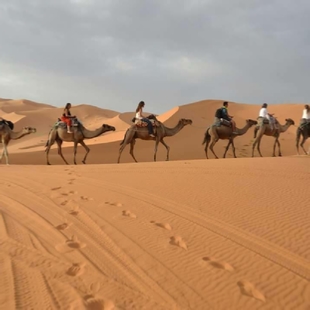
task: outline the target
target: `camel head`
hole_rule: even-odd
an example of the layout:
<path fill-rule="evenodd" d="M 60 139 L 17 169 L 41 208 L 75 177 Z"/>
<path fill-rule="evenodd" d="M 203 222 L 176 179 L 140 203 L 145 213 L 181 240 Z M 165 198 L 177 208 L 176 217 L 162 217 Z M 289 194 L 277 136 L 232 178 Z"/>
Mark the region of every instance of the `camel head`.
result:
<path fill-rule="evenodd" d="M 248 119 L 246 121 L 249 125 L 250 127 L 257 124 L 258 122 L 256 120 Z"/>
<path fill-rule="evenodd" d="M 23 133 L 26 134 L 36 133 L 36 128 L 30 127 L 24 127 L 22 130 Z"/>
<path fill-rule="evenodd" d="M 293 120 L 289 118 L 284 120 L 286 121 L 286 123 L 290 125 L 295 125 L 295 124 L 294 120 Z"/>
<path fill-rule="evenodd" d="M 192 120 L 190 119 L 183 119 L 183 118 L 179 120 L 179 123 L 183 125 L 183 126 L 187 125 L 191 125 L 192 124 Z"/>
<path fill-rule="evenodd" d="M 116 130 L 115 127 L 105 124 L 103 124 L 102 127 L 103 128 L 105 132 L 110 131 L 115 131 Z"/>

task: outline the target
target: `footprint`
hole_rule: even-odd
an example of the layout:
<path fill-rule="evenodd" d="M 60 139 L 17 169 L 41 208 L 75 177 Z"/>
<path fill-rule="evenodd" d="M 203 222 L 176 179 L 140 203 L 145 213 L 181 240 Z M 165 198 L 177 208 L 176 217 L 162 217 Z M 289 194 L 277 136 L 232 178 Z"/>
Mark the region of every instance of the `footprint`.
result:
<path fill-rule="evenodd" d="M 171 231 L 172 229 L 171 225 L 168 223 L 157 223 L 154 221 L 151 222 L 155 223 L 156 226 L 163 228 L 167 230 Z"/>
<path fill-rule="evenodd" d="M 78 276 L 84 273 L 85 269 L 85 265 L 87 264 L 83 263 L 79 264 L 80 263 L 73 263 L 72 266 L 71 266 L 67 269 L 66 274 L 72 276 Z"/>
<path fill-rule="evenodd" d="M 80 207 L 77 205 L 73 207 L 74 208 L 70 210 L 69 213 L 70 214 L 76 216 L 81 212 Z"/>
<path fill-rule="evenodd" d="M 185 242 L 184 242 L 180 236 L 172 236 L 170 239 L 170 244 L 178 246 L 186 250 L 187 250 L 187 246 Z"/>
<path fill-rule="evenodd" d="M 69 194 L 73 195 L 74 194 L 78 194 L 78 191 L 71 190 L 70 192 L 69 190 Z"/>
<path fill-rule="evenodd" d="M 61 189 L 63 187 L 54 187 L 56 188 L 51 188 L 52 191 L 55 191 Z"/>
<path fill-rule="evenodd" d="M 97 282 L 96 283 L 92 283 L 89 287 L 87 295 L 84 296 L 85 304 L 87 310 L 111 310 L 115 309 L 115 307 L 114 303 L 110 300 L 106 300 L 102 298 L 95 297 L 96 293 L 100 290 L 100 284 L 101 283 Z"/>
<path fill-rule="evenodd" d="M 80 249 L 86 247 L 86 244 L 85 243 L 81 243 L 78 239 L 77 236 L 73 235 L 71 238 L 66 241 L 66 245 L 71 248 L 76 249 Z"/>
<path fill-rule="evenodd" d="M 68 200 L 66 200 L 62 202 L 61 201 L 60 205 L 65 206 L 68 202 Z"/>
<path fill-rule="evenodd" d="M 83 200 L 90 201 L 94 200 L 92 197 L 84 196 L 79 197 Z"/>
<path fill-rule="evenodd" d="M 249 296 L 264 302 L 266 301 L 265 296 L 259 291 L 256 288 L 252 283 L 246 280 L 240 280 L 242 281 L 238 281 L 237 284 L 240 288 L 242 294 Z"/>
<path fill-rule="evenodd" d="M 136 218 L 137 216 L 135 214 L 128 210 L 123 210 L 122 212 L 123 216 L 131 217 L 132 218 Z"/>
<path fill-rule="evenodd" d="M 64 223 L 60 224 L 61 225 L 56 226 L 56 229 L 60 230 L 64 230 L 68 228 L 72 225 L 72 223 L 68 223 L 66 217 L 64 220 Z"/>
<path fill-rule="evenodd" d="M 108 205 L 120 207 L 124 205 L 123 204 L 119 202 L 105 202 L 105 204 L 109 204 Z"/>
<path fill-rule="evenodd" d="M 204 257 L 203 259 L 204 261 L 208 261 L 210 265 L 217 268 L 226 270 L 231 272 L 235 270 L 234 269 L 229 263 L 223 261 L 219 261 L 211 257 Z"/>

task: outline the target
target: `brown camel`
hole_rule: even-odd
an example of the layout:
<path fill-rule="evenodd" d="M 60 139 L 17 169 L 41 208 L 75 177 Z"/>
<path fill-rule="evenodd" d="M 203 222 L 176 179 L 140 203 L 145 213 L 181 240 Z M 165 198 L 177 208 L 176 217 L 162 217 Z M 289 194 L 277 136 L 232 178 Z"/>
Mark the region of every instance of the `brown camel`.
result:
<path fill-rule="evenodd" d="M 51 165 L 50 164 L 48 157 L 51 146 L 56 142 L 58 147 L 58 153 L 67 165 L 69 164 L 64 157 L 62 153 L 62 145 L 63 141 L 68 142 L 74 142 L 74 163 L 76 166 L 76 159 L 77 147 L 79 143 L 83 146 L 86 151 L 86 153 L 81 163 L 86 164 L 86 160 L 87 156 L 90 151 L 89 147 L 85 144 L 84 139 L 92 139 L 97 137 L 106 132 L 111 131 L 115 131 L 115 127 L 104 124 L 99 128 L 95 130 L 89 130 L 84 127 L 81 123 L 76 123 L 72 126 L 71 133 L 67 133 L 67 127 L 66 123 L 58 122 L 54 126 L 49 133 L 48 139 L 45 146 L 46 148 L 45 152 L 46 152 L 47 165 Z"/>
<path fill-rule="evenodd" d="M 126 132 L 123 140 L 120 144 L 121 146 L 119 150 L 118 164 L 120 161 L 121 155 L 126 145 L 130 143 L 130 153 L 135 162 L 137 161 L 134 155 L 134 150 L 135 140 L 138 139 L 147 140 L 151 140 L 155 141 L 154 157 L 154 161 L 156 161 L 156 155 L 159 142 L 163 144 L 167 151 L 166 160 L 169 161 L 169 155 L 170 147 L 162 140 L 166 137 L 170 137 L 175 135 L 187 125 L 192 124 L 192 120 L 188 119 L 180 119 L 177 125 L 173 128 L 168 128 L 166 127 L 154 117 L 155 122 L 153 124 L 154 131 L 155 137 L 149 136 L 147 128 L 143 124 L 142 126 L 135 124 L 128 128 Z M 148 118 L 152 119 L 151 117 Z"/>
<path fill-rule="evenodd" d="M 302 140 L 300 144 L 300 145 L 307 156 L 308 154 L 304 147 L 304 144 L 306 141 L 310 136 L 310 123 L 306 124 L 302 126 L 300 126 L 297 128 L 296 137 L 296 144 L 297 154 L 300 155 L 299 150 L 299 144 L 300 138 L 302 135 Z"/>
<path fill-rule="evenodd" d="M 10 122 L 9 122 L 2 119 L 0 121 L 0 142 L 2 142 L 3 146 L 3 151 L 0 157 L 0 163 L 4 155 L 6 159 L 6 165 L 9 165 L 9 158 L 7 148 L 10 141 L 11 140 L 17 140 L 25 136 L 26 135 L 36 132 L 36 128 L 28 127 L 24 127 L 21 131 L 17 132 L 13 132 L 14 125 Z"/>
<path fill-rule="evenodd" d="M 255 146 L 257 145 L 257 149 L 259 153 L 259 154 L 262 158 L 262 155 L 260 151 L 260 146 L 261 140 L 263 135 L 270 136 L 275 138 L 273 149 L 273 155 L 271 156 L 275 157 L 275 155 L 276 143 L 278 146 L 278 152 L 279 150 L 278 156 L 282 156 L 280 146 L 279 138 L 280 134 L 286 131 L 290 126 L 295 124 L 293 120 L 289 118 L 284 120 L 287 122 L 283 125 L 277 123 L 276 129 L 274 126 L 272 130 L 270 126 L 266 121 L 261 121 L 259 125 L 255 127 L 254 132 L 254 139 L 255 139 L 252 146 L 252 157 L 254 157 Z"/>
<path fill-rule="evenodd" d="M 205 152 L 207 160 L 208 158 L 208 147 L 211 140 L 210 149 L 214 155 L 216 159 L 218 159 L 217 155 L 215 153 L 213 148 L 216 143 L 217 143 L 219 139 L 225 140 L 229 140 L 224 153 L 223 158 L 225 158 L 230 145 L 232 145 L 234 158 L 236 158 L 234 142 L 234 139 L 238 136 L 244 135 L 248 130 L 252 126 L 257 124 L 257 121 L 249 119 L 247 119 L 244 127 L 240 129 L 236 127 L 236 134 L 232 134 L 232 128 L 229 126 L 221 124 L 220 128 L 214 124 L 210 126 L 207 130 L 205 134 L 204 139 L 202 144 L 206 144 L 205 147 Z"/>

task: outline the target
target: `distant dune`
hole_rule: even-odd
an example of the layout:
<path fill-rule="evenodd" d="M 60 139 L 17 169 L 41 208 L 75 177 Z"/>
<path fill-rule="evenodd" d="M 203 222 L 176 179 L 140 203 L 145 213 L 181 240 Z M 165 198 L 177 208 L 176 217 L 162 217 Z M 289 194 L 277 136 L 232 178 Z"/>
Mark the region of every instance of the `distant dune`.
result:
<path fill-rule="evenodd" d="M 259 310 L 310 309 L 309 186 L 310 156 L 296 156 L 295 143 L 296 126 L 291 126 L 280 138 L 283 157 L 271 158 L 274 138 L 262 137 L 261 150 L 265 158 L 250 158 L 254 128 L 235 139 L 237 158 L 206 160 L 202 142 L 206 128 L 213 122 L 215 110 L 223 104 L 221 100 L 205 100 L 175 107 L 156 117 L 166 126 L 173 129 L 182 118 L 192 119 L 193 124 L 185 127 L 175 135 L 164 140 L 170 147 L 170 162 L 165 162 L 166 150 L 160 143 L 157 156 L 158 162 L 153 163 L 154 141 L 136 140 L 135 155 L 139 163 L 133 163 L 128 146 L 122 154 L 121 164 L 116 164 L 121 140 L 131 124 L 135 111 L 121 113 L 85 104 L 74 105 L 72 111 L 88 129 L 92 130 L 105 124 L 114 125 L 117 129 L 85 142 L 91 149 L 85 166 L 80 163 L 86 151 L 79 145 L 77 157 L 78 165 L 74 167 L 72 143 L 63 143 L 63 154 L 71 165 L 65 166 L 54 145 L 50 154 L 51 166 L 46 166 L 44 147 L 50 128 L 62 113 L 62 108 L 25 100 L 0 99 L 0 116 L 15 123 L 15 132 L 26 126 L 37 127 L 37 132 L 10 143 L 8 148 L 11 167 L 1 164 L 0 193 L 0 309 L 10 310 L 27 309 L 111 310 L 124 309 L 180 310 L 187 309 Z M 261 105 L 230 102 L 229 109 L 239 128 L 244 126 L 247 119 L 256 119 Z M 288 117 L 298 125 L 304 104 L 270 105 L 269 111 L 277 116 L 282 125 Z M 215 146 L 215 152 L 222 158 L 227 141 L 219 141 Z M 233 157 L 230 150 L 227 157 Z"/>
<path fill-rule="evenodd" d="M 50 128 L 62 113 L 63 108 L 59 108 L 27 100 L 15 100 L 1 99 L 0 104 L 0 116 L 12 120 L 17 130 L 25 126 L 32 126 L 37 128 L 37 134 L 27 136 L 20 140 L 10 142 L 10 152 L 23 160 L 14 163 L 26 164 L 32 162 L 28 156 L 34 157 L 30 152 L 38 152 L 39 164 L 44 157 L 43 146 Z M 206 128 L 213 122 L 215 110 L 221 106 L 223 101 L 219 100 L 204 100 L 175 107 L 157 116 L 159 120 L 169 127 L 175 127 L 180 118 L 190 118 L 193 122 L 192 126 L 187 126 L 173 137 L 166 138 L 166 142 L 171 148 L 171 160 L 200 159 L 205 158 L 204 147 L 201 145 Z M 118 154 L 118 142 L 122 140 L 126 130 L 132 125 L 131 119 L 136 115 L 134 111 L 122 113 L 85 104 L 73 105 L 72 111 L 83 123 L 86 127 L 92 130 L 98 128 L 105 123 L 116 127 L 116 131 L 108 133 L 87 142 L 88 145 L 92 145 L 92 150 L 89 159 L 89 163 L 108 163 L 115 162 Z M 261 105 L 256 105 L 241 103 L 229 102 L 229 113 L 233 115 L 238 127 L 244 127 L 246 119 L 250 118 L 256 120 Z M 282 125 L 286 118 L 291 118 L 298 124 L 304 104 L 277 104 L 269 106 L 269 111 L 275 114 Z M 283 156 L 295 155 L 295 138 L 296 126 L 291 126 L 287 131 L 281 135 L 280 139 Z M 235 144 L 238 157 L 249 157 L 251 153 L 251 145 L 253 141 L 253 127 L 246 134 L 235 139 Z M 138 161 L 151 161 L 155 142 L 137 140 L 135 151 Z M 260 147 L 264 156 L 271 156 L 274 138 L 264 136 Z M 227 141 L 220 140 L 215 147 L 216 154 L 221 158 Z M 129 154 L 129 145 L 122 155 L 122 162 L 133 162 Z M 165 156 L 165 149 L 160 144 L 158 160 L 163 160 Z M 71 153 L 72 143 L 64 143 L 63 146 Z M 51 155 L 55 154 L 56 146 L 54 146 Z M 55 163 L 62 163 L 56 157 Z M 227 155 L 231 158 L 232 154 L 230 150 Z M 153 112 L 145 112 L 146 116 Z M 80 147 L 78 152 L 84 152 Z M 104 157 L 102 153 L 104 149 Z"/>

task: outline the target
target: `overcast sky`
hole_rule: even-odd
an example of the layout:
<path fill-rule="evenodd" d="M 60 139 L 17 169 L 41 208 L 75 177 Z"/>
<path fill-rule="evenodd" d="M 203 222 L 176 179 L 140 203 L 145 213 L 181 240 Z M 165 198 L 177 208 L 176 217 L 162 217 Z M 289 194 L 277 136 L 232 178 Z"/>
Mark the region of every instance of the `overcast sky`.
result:
<path fill-rule="evenodd" d="M 133 111 L 140 100 L 145 100 L 147 112 L 161 113 L 175 106 L 205 99 L 220 99 L 248 103 L 310 102 L 309 78 L 310 68 L 310 0 L 189 0 L 185 1 L 149 0 L 0 0 L 0 98 L 28 99 L 60 106 L 68 102 L 75 104 L 85 103 L 120 111 Z"/>

